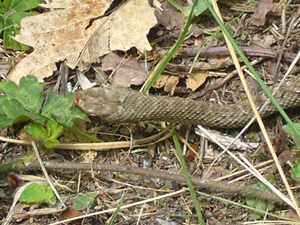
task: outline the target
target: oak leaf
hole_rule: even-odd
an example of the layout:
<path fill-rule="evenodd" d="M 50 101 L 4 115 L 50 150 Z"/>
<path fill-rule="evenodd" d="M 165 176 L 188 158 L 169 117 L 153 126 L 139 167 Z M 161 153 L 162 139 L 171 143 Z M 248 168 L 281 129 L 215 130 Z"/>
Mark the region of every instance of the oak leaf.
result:
<path fill-rule="evenodd" d="M 69 1 L 55 0 L 48 4 L 42 4 L 41 7 L 48 7 L 51 11 L 46 13 L 22 19 L 21 24 L 22 27 L 19 35 L 14 38 L 18 41 L 33 47 L 34 51 L 21 61 L 16 66 L 7 77 L 18 83 L 21 77 L 30 74 L 37 76 L 40 82 L 44 78 L 50 76 L 56 68 L 55 62 L 66 60 L 67 65 L 73 70 L 77 65 L 81 71 L 94 62 L 99 62 L 99 57 L 113 50 L 121 50 L 125 51 L 135 46 L 139 51 L 152 50 L 146 36 L 150 28 L 157 23 L 154 13 L 154 9 L 149 6 L 148 1 L 140 0 L 131 0 L 124 3 L 116 9 L 110 14 L 106 15 L 106 12 L 113 0 L 85 0 Z"/>

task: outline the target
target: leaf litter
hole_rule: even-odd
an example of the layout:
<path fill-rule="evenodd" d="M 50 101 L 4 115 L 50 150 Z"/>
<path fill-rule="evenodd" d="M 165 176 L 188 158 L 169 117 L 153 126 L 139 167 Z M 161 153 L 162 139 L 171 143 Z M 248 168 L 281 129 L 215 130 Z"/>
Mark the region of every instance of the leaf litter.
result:
<path fill-rule="evenodd" d="M 20 34 L 13 39 L 33 47 L 34 51 L 16 65 L 8 76 L 9 79 L 18 83 L 20 78 L 28 74 L 35 75 L 40 82 L 46 77 L 51 76 L 56 69 L 55 62 L 66 60 L 67 65 L 73 69 L 77 66 L 82 70 L 86 69 L 91 63 L 99 62 L 99 57 L 111 51 L 118 50 L 126 51 L 134 46 L 141 51 L 152 49 L 146 37 L 148 30 L 157 23 L 154 13 L 154 9 L 150 7 L 147 1 L 139 0 L 128 1 L 113 12 L 107 15 L 105 13 L 112 1 L 82 0 L 78 1 L 68 2 L 54 1 L 49 4 L 44 4 L 41 6 L 51 9 L 51 11 L 31 17 L 25 18 L 21 21 L 21 29 Z"/>
<path fill-rule="evenodd" d="M 104 71 L 111 70 L 113 71 L 110 79 L 109 80 L 111 85 L 115 86 L 124 87 L 129 87 L 132 85 L 141 85 L 145 82 L 148 77 L 148 74 L 146 70 L 141 67 L 136 58 L 131 57 L 131 58 L 123 58 L 112 52 L 109 53 L 103 57 L 102 62 L 102 68 Z"/>

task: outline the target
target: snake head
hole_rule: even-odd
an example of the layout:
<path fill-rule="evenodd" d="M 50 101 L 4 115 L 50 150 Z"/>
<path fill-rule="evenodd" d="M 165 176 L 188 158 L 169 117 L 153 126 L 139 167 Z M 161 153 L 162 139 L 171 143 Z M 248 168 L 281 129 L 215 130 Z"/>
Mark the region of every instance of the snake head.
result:
<path fill-rule="evenodd" d="M 74 104 L 80 108 L 89 115 L 90 119 L 94 121 L 99 121 L 99 117 L 102 119 L 113 114 L 118 106 L 119 98 L 117 98 L 112 90 L 108 87 L 93 87 L 79 92 L 75 95 L 74 100 Z"/>

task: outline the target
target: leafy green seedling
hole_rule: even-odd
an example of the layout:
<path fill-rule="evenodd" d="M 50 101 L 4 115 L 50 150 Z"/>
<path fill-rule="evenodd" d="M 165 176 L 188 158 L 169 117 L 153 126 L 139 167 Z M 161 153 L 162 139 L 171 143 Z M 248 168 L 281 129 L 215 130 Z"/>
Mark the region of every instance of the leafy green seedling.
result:
<path fill-rule="evenodd" d="M 20 85 L 18 86 L 13 82 L 9 80 L 2 80 L 0 83 L 0 91 L 2 91 L 4 95 L 0 95 L 0 129 L 22 121 L 32 120 L 34 123 L 26 126 L 25 129 L 36 141 L 44 141 L 46 147 L 51 148 L 56 146 L 60 143 L 56 139 L 63 129 L 63 125 L 66 129 L 73 126 L 72 119 L 80 119 L 88 122 L 89 120 L 86 114 L 78 108 L 72 108 L 73 103 L 74 93 L 69 93 L 66 97 L 62 96 L 56 95 L 51 91 L 48 91 L 45 103 L 44 101 L 45 97 L 44 91 L 45 85 L 44 83 L 39 83 L 36 77 L 28 75 L 30 76 L 23 77 L 20 81 Z"/>
<path fill-rule="evenodd" d="M 295 164 L 291 170 L 291 174 L 297 179 L 300 179 L 300 159 L 298 159 L 296 164 Z"/>
<path fill-rule="evenodd" d="M 91 206 L 98 194 L 96 193 L 90 192 L 92 193 L 87 193 L 83 195 L 81 195 L 72 200 L 74 209 L 79 210 L 83 210 Z"/>
<path fill-rule="evenodd" d="M 252 142 L 259 142 L 260 140 L 259 136 L 257 134 L 251 133 L 247 135 L 247 138 Z"/>
<path fill-rule="evenodd" d="M 49 204 L 54 204 L 56 200 L 56 199 L 50 186 L 46 186 L 35 183 L 32 183 L 23 191 L 19 199 L 20 202 L 30 204 L 37 204 L 43 202 L 45 202 Z"/>
<path fill-rule="evenodd" d="M 11 48 L 15 50 L 28 50 L 29 48 L 28 46 L 20 43 L 11 38 L 11 36 L 14 36 L 20 33 L 20 21 L 25 17 L 30 16 L 35 14 L 28 11 L 38 7 L 38 3 L 42 3 L 42 0 L 5 0 L 0 2 L 0 35 L 3 31 L 3 42 L 5 46 Z"/>
<path fill-rule="evenodd" d="M 270 212 L 275 207 L 274 202 L 269 201 L 260 199 L 260 198 L 249 196 L 248 195 L 245 199 L 247 204 L 248 205 L 258 210 L 262 211 L 266 211 L 267 208 Z M 261 217 L 265 215 L 257 212 L 251 212 L 250 215 L 251 220 L 256 220 L 261 218 Z M 261 182 L 254 185 L 252 186 L 255 188 L 268 191 L 270 189 L 262 183 Z M 272 185 L 276 185 L 276 182 L 273 176 L 269 176 L 267 179 Z"/>
<path fill-rule="evenodd" d="M 288 123 L 286 126 L 285 124 L 282 128 L 285 132 L 291 135 L 295 142 L 298 147 L 300 146 L 300 141 L 299 137 L 291 127 Z M 295 127 L 299 130 L 300 130 L 300 124 L 296 123 L 293 123 Z"/>
<path fill-rule="evenodd" d="M 55 139 L 60 135 L 61 131 L 62 133 L 63 128 L 62 126 L 57 124 L 57 122 L 51 119 L 47 123 L 46 130 L 45 127 L 41 124 L 36 123 L 34 124 L 30 124 L 26 126 L 25 125 L 25 130 L 37 141 L 44 141 L 45 147 L 50 148 L 52 148 L 59 145 L 59 141 Z"/>

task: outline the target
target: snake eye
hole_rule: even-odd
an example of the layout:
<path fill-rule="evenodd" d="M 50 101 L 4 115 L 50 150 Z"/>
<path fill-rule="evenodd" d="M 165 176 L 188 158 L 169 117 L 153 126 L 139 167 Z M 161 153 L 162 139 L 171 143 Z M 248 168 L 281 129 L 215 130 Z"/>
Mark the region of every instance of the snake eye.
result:
<path fill-rule="evenodd" d="M 73 101 L 76 107 L 77 106 L 81 108 L 84 106 L 84 100 L 85 96 L 83 92 L 81 91 L 77 93 L 74 98 Z"/>

